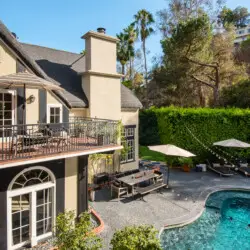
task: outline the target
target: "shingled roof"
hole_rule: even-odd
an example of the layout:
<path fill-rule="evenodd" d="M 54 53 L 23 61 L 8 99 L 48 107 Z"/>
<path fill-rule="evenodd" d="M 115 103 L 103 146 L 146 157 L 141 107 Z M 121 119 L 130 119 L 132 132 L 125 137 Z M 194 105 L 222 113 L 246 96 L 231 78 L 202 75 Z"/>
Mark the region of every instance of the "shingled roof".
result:
<path fill-rule="evenodd" d="M 65 91 L 60 91 L 56 90 L 55 92 L 70 108 L 83 108 L 88 107 L 88 101 L 84 92 L 81 86 L 82 80 L 79 73 L 84 71 L 85 67 L 85 58 L 83 55 L 55 49 L 34 45 L 22 43 L 19 43 L 16 39 L 10 32 L 4 24 L 0 20 L 0 36 L 4 41 L 9 46 L 16 52 L 35 73 L 46 80 L 54 82 L 54 84 L 59 84 Z M 127 88 L 121 84 L 121 108 L 141 108 L 142 104 L 134 94 Z"/>

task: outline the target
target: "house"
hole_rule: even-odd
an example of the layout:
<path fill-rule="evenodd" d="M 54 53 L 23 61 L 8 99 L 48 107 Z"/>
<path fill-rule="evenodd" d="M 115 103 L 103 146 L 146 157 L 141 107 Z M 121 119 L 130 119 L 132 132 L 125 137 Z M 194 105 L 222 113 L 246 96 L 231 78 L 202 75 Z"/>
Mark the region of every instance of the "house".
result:
<path fill-rule="evenodd" d="M 242 41 L 248 40 L 247 39 L 250 35 L 250 22 L 249 20 L 249 24 L 244 27 L 238 28 L 236 30 L 236 37 L 234 41 L 234 43 L 236 47 L 240 45 Z"/>
<path fill-rule="evenodd" d="M 88 178 L 89 156 L 98 153 L 105 153 L 117 156 L 122 148 L 118 139 L 119 119 L 124 125 L 124 131 L 123 143 L 129 146 L 126 154 L 122 156 L 122 163 L 116 162 L 121 170 L 137 168 L 138 162 L 138 111 L 141 107 L 140 101 L 125 87 L 120 82 L 121 75 L 116 72 L 116 50 L 117 38 L 106 35 L 104 29 L 88 32 L 84 35 L 86 56 L 79 54 L 33 45 L 20 43 L 1 21 L 0 24 L 0 153 L 0 249 L 18 249 L 24 246 L 35 246 L 41 241 L 51 236 L 56 215 L 66 210 L 75 210 L 78 215 L 88 208 Z"/>

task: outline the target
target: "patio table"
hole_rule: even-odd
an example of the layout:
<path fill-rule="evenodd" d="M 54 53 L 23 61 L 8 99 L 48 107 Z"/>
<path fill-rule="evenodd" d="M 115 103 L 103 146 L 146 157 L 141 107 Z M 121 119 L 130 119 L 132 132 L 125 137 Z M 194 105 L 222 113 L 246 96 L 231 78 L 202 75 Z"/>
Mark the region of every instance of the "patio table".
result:
<path fill-rule="evenodd" d="M 119 181 L 131 187 L 132 187 L 132 196 L 134 196 L 134 186 L 145 181 L 150 180 L 156 177 L 157 176 L 154 172 L 150 171 L 142 171 L 135 174 L 133 174 L 118 178 Z"/>

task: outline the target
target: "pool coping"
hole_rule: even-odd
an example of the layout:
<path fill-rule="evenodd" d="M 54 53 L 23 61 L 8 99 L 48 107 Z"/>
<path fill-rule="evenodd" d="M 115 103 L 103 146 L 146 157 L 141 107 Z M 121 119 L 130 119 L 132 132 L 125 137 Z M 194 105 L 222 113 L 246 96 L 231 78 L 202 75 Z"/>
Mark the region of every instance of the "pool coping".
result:
<path fill-rule="evenodd" d="M 205 209 L 205 205 L 207 200 L 210 195 L 216 192 L 221 191 L 226 191 L 230 190 L 235 191 L 250 191 L 250 186 L 249 188 L 240 186 L 228 186 L 224 185 L 222 186 L 210 187 L 206 189 L 201 192 L 197 199 L 204 199 L 200 202 L 194 202 L 195 206 L 194 207 L 189 213 L 182 216 L 171 219 L 168 219 L 165 225 L 160 229 L 159 234 L 159 238 L 164 230 L 169 229 L 182 227 L 192 223 L 196 221 L 203 213 Z"/>

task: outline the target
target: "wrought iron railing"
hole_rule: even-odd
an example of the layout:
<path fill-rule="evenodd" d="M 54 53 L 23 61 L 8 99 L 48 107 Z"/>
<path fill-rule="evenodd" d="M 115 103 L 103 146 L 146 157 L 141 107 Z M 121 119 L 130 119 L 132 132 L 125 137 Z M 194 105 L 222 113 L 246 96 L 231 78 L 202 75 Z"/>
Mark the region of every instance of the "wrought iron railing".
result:
<path fill-rule="evenodd" d="M 78 118 L 80 117 L 69 120 L 71 121 L 67 123 L 49 124 L 30 124 L 22 125 L 0 126 L 0 161 L 28 158 L 66 152 L 79 151 L 88 150 L 105 146 L 118 145 L 118 121 L 84 118 Z"/>

